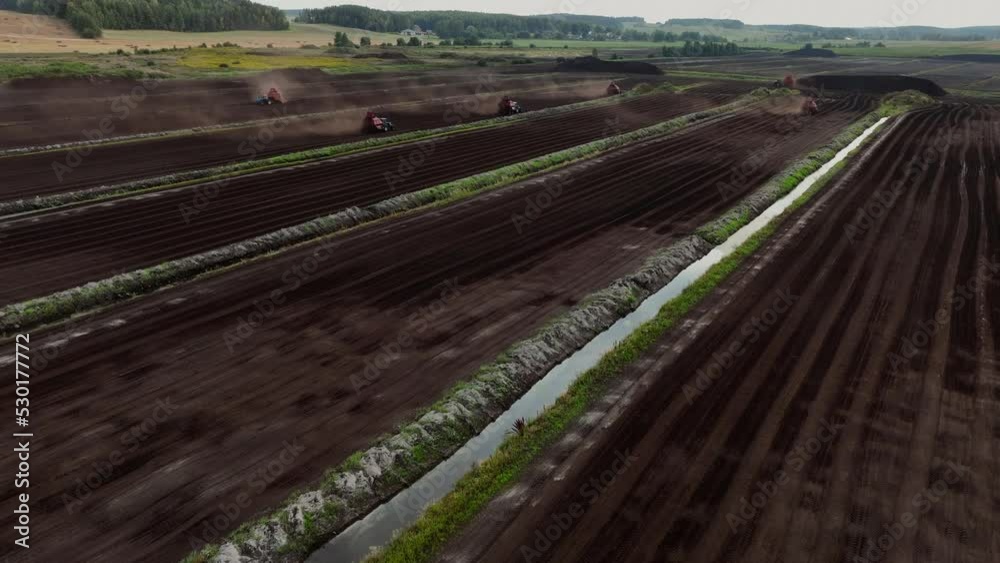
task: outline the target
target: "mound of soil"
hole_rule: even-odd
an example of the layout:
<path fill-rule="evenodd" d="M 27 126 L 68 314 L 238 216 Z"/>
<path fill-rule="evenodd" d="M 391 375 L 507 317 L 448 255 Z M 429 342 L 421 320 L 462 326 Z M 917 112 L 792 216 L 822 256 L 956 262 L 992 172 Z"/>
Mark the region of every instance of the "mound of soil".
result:
<path fill-rule="evenodd" d="M 838 57 L 836 53 L 829 49 L 811 48 L 808 49 L 805 48 L 801 49 L 782 53 L 786 56 L 807 57 L 818 57 L 831 58 Z"/>
<path fill-rule="evenodd" d="M 916 90 L 932 96 L 943 96 L 948 93 L 935 82 L 922 78 L 899 75 L 816 75 L 798 79 L 798 84 L 805 87 L 820 89 L 854 91 L 862 91 L 870 93 L 887 93 L 908 90 Z"/>
<path fill-rule="evenodd" d="M 943 55 L 936 58 L 940 59 L 970 62 L 993 63 L 1000 63 L 1000 54 L 958 54 L 954 55 Z"/>
<path fill-rule="evenodd" d="M 661 69 L 650 63 L 639 61 L 610 61 L 591 56 L 583 56 L 564 60 L 556 65 L 556 71 L 569 72 L 603 72 L 645 74 L 664 74 Z"/>

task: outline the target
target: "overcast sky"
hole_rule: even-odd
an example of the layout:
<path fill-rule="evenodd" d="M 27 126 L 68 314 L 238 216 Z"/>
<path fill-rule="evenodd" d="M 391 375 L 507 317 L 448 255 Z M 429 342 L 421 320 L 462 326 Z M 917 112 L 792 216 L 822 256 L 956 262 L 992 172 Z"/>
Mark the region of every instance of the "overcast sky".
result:
<path fill-rule="evenodd" d="M 705 17 L 739 19 L 750 24 L 779 23 L 786 24 L 799 23 L 829 26 L 858 27 L 882 27 L 894 25 L 928 25 L 942 27 L 957 27 L 979 25 L 1000 25 L 1000 0 L 844 0 L 828 1 L 806 0 L 671 0 L 663 1 L 641 0 L 462 0 L 356 0 L 335 3 L 328 0 L 258 0 L 285 9 L 325 7 L 336 4 L 359 4 L 386 10 L 463 10 L 510 13 L 524 15 L 562 12 L 614 16 L 642 16 L 649 22 L 658 22 L 673 18 Z"/>

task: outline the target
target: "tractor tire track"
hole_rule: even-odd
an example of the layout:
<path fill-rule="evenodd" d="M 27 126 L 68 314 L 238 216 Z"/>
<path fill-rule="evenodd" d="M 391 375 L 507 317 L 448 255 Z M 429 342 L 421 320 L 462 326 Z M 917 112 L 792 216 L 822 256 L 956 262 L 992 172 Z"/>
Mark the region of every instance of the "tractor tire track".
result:
<path fill-rule="evenodd" d="M 992 106 L 952 104 L 916 112 L 903 120 L 860 166 L 848 168 L 843 179 L 797 215 L 684 323 L 687 328 L 666 337 L 623 378 L 642 383 L 620 417 L 587 426 L 592 447 L 571 457 L 559 447 L 533 466 L 514 493 L 498 499 L 447 547 L 440 560 L 506 561 L 523 558 L 528 547 L 534 561 L 835 561 L 994 561 L 1000 556 L 993 529 L 1000 493 L 994 482 L 1000 449 L 1000 366 L 995 355 L 998 281 L 1000 277 L 1000 233 L 995 220 L 1000 212 L 1000 149 L 994 126 L 1000 112 Z M 718 362 L 716 355 L 747 338 L 742 329 L 752 318 L 764 318 L 778 289 L 799 297 L 789 310 L 688 403 L 683 388 Z M 602 473 L 622 450 L 639 458 L 543 550 L 538 548 L 536 530 L 545 533 L 553 514 L 565 514 L 589 479 Z M 900 195 L 853 238 L 845 234 L 863 208 L 899 181 Z M 931 319 L 940 325 L 925 341 L 916 337 Z M 826 423 L 833 436 L 813 449 L 810 439 L 821 436 Z M 905 530 L 886 539 L 887 530 Z M 775 483 L 779 470 L 788 477 Z"/>
<path fill-rule="evenodd" d="M 553 152 L 617 133 L 632 130 L 720 103 L 718 98 L 693 98 L 667 94 L 634 100 L 569 116 L 554 116 L 494 130 L 485 130 L 444 137 L 429 150 L 427 144 L 413 143 L 325 162 L 231 179 L 203 209 L 197 209 L 194 187 L 84 206 L 0 224 L 7 237 L 5 259 L 0 276 L 17 271 L 24 282 L 5 283 L 0 289 L 0 303 L 9 303 L 79 285 L 121 271 L 132 270 L 228 244 L 355 206 L 364 206 L 392 197 Z M 403 170 L 397 162 L 419 156 L 423 163 Z M 386 173 L 398 174 L 413 171 L 390 184 Z M 49 278 L 41 284 L 35 274 Z M 185 208 L 195 212 L 185 217 Z"/>
<path fill-rule="evenodd" d="M 540 179 L 333 238 L 325 247 L 328 258 L 291 290 L 286 273 L 298 270 L 320 245 L 314 244 L 207 279 L 167 290 L 93 316 L 74 327 L 68 338 L 57 328 L 35 334 L 37 349 L 69 339 L 32 382 L 39 404 L 38 432 L 50 442 L 39 453 L 38 505 L 43 513 L 35 533 L 50 538 L 36 555 L 46 560 L 87 559 L 176 561 L 210 521 L 294 435 L 304 452 L 263 489 L 223 532 L 284 500 L 291 490 L 319 481 L 326 469 L 410 417 L 482 364 L 589 294 L 639 266 L 649 254 L 688 234 L 685 224 L 701 224 L 749 193 L 794 159 L 828 141 L 861 111 L 831 110 L 808 128 L 779 132 L 767 111 L 749 111 L 603 156 L 598 164 L 584 163 L 562 170 L 562 192 L 519 232 L 512 219 L 552 186 Z M 117 436 L 147 415 L 151 403 L 168 396 L 184 415 L 169 419 L 70 514 L 63 505 L 95 461 L 106 460 L 119 446 Z M 722 193 L 713 188 L 756 149 L 777 139 L 776 147 L 737 191 Z M 355 385 L 370 361 L 405 333 L 413 338 L 374 378 Z M 239 328 L 254 306 L 284 287 L 288 295 L 248 334 Z M 447 280 L 457 281 L 458 293 L 429 315 Z M 407 320 L 422 313 L 429 326 L 420 332 Z M 698 161 L 693 155 L 710 149 L 721 157 Z"/>
<path fill-rule="evenodd" d="M 13 200 L 73 191 L 221 165 L 371 138 L 362 132 L 364 108 L 346 109 L 333 116 L 285 121 L 295 115 L 282 105 L 259 109 L 260 123 L 236 129 L 136 141 L 123 145 L 80 147 L 60 151 L 8 156 L 0 160 L 8 172 L 0 194 L 0 200 Z M 452 124 L 456 118 L 467 122 L 491 117 L 500 96 L 487 92 L 446 101 L 428 100 L 421 109 L 410 104 L 395 109 L 391 103 L 385 110 L 393 117 L 397 133 L 436 128 Z M 526 87 L 517 97 L 523 106 L 535 110 L 583 101 L 601 96 L 606 85 L 602 80 L 563 84 L 546 84 L 539 88 Z M 79 165 L 72 168 L 58 168 L 74 162 L 76 152 L 80 154 Z M 498 91 L 516 85 L 500 82 L 492 87 Z M 468 90 L 455 84 L 453 95 Z M 464 104 L 469 104 L 470 114 L 463 118 Z"/>

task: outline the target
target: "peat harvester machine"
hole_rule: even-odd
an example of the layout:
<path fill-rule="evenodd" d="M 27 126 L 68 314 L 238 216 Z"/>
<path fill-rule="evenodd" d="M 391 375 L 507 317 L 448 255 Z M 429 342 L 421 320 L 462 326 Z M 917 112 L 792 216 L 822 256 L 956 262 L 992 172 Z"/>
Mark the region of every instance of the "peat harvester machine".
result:
<path fill-rule="evenodd" d="M 498 105 L 498 115 L 503 116 L 508 116 L 518 114 L 522 112 L 522 108 L 519 103 L 515 101 L 508 96 L 503 96 Z"/>
<path fill-rule="evenodd" d="M 272 86 L 266 94 L 258 97 L 254 102 L 258 105 L 262 105 L 283 104 L 285 100 L 279 89 Z"/>
<path fill-rule="evenodd" d="M 801 108 L 801 114 L 806 115 L 815 115 L 819 113 L 819 108 L 815 97 L 809 96 L 804 99 Z"/>
<path fill-rule="evenodd" d="M 815 115 L 819 113 L 819 108 L 817 100 L 815 96 L 811 94 L 803 99 L 800 109 L 800 115 Z M 791 89 L 795 88 L 798 80 L 792 75 L 790 74 L 785 76 L 783 80 L 775 80 L 772 86 L 775 88 L 779 88 L 783 87 Z"/>
<path fill-rule="evenodd" d="M 388 116 L 381 112 L 380 112 L 370 110 L 365 114 L 364 127 L 367 133 L 376 133 L 389 132 L 394 130 L 394 125 Z"/>

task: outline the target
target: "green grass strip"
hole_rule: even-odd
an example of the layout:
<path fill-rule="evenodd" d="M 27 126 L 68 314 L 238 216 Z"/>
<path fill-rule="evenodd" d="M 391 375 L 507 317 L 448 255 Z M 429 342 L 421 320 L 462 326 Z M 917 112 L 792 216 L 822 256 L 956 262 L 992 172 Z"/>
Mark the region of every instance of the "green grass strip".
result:
<path fill-rule="evenodd" d="M 164 78 L 163 72 L 120 68 L 109 68 L 99 67 L 88 63 L 73 61 L 54 61 L 42 64 L 24 64 L 20 62 L 0 62 L 0 83 L 16 79 L 35 78 L 70 78 L 107 77 L 131 79 L 141 79 L 149 77 Z"/>
<path fill-rule="evenodd" d="M 607 392 L 628 366 L 635 362 L 672 328 L 706 298 L 775 232 L 785 220 L 831 180 L 844 167 L 838 165 L 790 205 L 788 209 L 770 222 L 660 309 L 656 317 L 642 325 L 599 360 L 598 364 L 581 375 L 556 402 L 528 424 L 523 433 L 510 435 L 493 455 L 460 479 L 453 491 L 427 509 L 417 522 L 397 536 L 384 549 L 365 560 L 372 563 L 420 563 L 432 560 L 446 543 L 477 515 L 501 492 L 522 477 L 525 470 L 539 455 L 562 437 L 567 429 Z"/>
<path fill-rule="evenodd" d="M 391 436 L 382 438 L 364 452 L 358 452 L 328 471 L 316 494 L 323 495 L 320 508 L 307 515 L 293 508 L 303 493 L 292 494 L 281 508 L 253 522 L 247 522 L 229 536 L 222 546 L 212 545 L 192 554 L 184 561 L 197 563 L 213 560 L 221 549 L 231 553 L 255 553 L 265 545 L 268 554 L 279 554 L 291 561 L 303 559 L 352 521 L 417 479 L 446 458 L 489 422 L 489 418 L 476 410 L 498 409 L 503 410 L 525 391 L 529 382 L 513 375 L 526 367 L 519 365 L 526 360 L 533 365 L 542 360 L 540 356 L 523 350 L 543 345 L 554 364 L 570 354 L 589 337 L 579 342 L 553 335 L 567 329 L 581 339 L 587 330 L 598 332 L 604 328 L 578 326 L 606 321 L 608 326 L 637 304 L 636 296 L 653 290 L 643 286 L 662 277 L 680 255 L 669 253 L 650 263 L 633 279 L 618 280 L 611 287 L 581 301 L 577 308 L 586 313 L 575 314 L 576 309 L 540 329 L 536 335 L 514 345 L 494 363 L 483 367 L 471 379 L 458 383 L 414 421 Z M 670 132 L 690 123 L 752 103 L 768 92 L 760 92 L 729 106 L 687 115 L 646 129 L 595 142 L 570 150 L 561 166 L 586 156 L 588 151 L 600 152 Z M 358 470 L 360 459 L 386 446 L 395 451 L 409 449 L 411 453 L 372 482 L 372 490 L 359 495 L 344 492 L 340 480 Z M 525 172 L 531 173 L 531 163 L 520 163 Z M 425 416 L 436 421 L 426 427 Z M 466 414 L 454 416 L 456 407 Z M 553 167 L 542 167 L 535 172 L 548 171 Z M 281 537 L 280 545 L 273 544 L 276 537 Z M 473 192 L 482 191 L 472 186 Z"/>
<path fill-rule="evenodd" d="M 128 272 L 42 297 L 0 308 L 0 332 L 6 335 L 34 328 L 140 295 L 229 266 L 404 212 L 412 212 L 434 205 L 444 205 L 490 190 L 497 189 L 545 172 L 631 144 L 670 133 L 690 124 L 729 112 L 754 102 L 769 93 L 762 91 L 724 106 L 689 114 L 642 129 L 594 141 L 537 158 L 392 198 L 361 208 L 351 208 L 276 231 L 191 256 L 170 261 L 138 271 Z"/>

